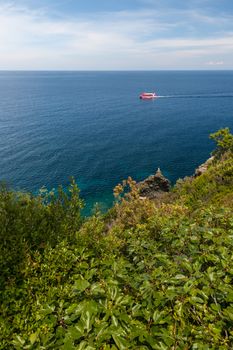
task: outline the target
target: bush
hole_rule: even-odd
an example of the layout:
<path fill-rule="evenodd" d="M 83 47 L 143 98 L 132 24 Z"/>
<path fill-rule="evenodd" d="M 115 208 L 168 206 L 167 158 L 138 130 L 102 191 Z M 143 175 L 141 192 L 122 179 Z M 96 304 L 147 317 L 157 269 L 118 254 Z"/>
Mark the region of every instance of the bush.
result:
<path fill-rule="evenodd" d="M 223 128 L 225 129 L 221 129 L 215 133 L 211 134 L 210 137 L 212 139 L 216 142 L 217 146 L 217 147 L 213 153 L 213 155 L 217 156 L 218 157 L 222 156 L 225 152 L 233 152 L 233 136 L 230 132 L 230 129 L 228 128 Z"/>

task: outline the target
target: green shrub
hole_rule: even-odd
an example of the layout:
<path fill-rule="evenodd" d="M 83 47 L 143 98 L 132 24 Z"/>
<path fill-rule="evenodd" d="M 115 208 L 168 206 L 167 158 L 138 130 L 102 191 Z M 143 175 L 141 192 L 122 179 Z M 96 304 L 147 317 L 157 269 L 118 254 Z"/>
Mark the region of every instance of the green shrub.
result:
<path fill-rule="evenodd" d="M 226 152 L 231 151 L 229 152 L 233 152 L 233 136 L 230 132 L 230 129 L 228 128 L 223 128 L 225 129 L 221 129 L 215 133 L 211 134 L 210 137 L 212 139 L 216 142 L 217 146 L 217 147 L 213 153 L 214 155 L 218 157 L 222 155 Z"/>

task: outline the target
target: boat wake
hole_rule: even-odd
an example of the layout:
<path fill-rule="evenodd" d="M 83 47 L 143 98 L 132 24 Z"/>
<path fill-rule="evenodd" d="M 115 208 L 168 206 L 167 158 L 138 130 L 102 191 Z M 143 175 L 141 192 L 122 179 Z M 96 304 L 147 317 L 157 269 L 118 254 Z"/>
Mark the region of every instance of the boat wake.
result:
<path fill-rule="evenodd" d="M 223 93 L 225 94 L 220 93 L 216 93 L 214 94 L 203 94 L 181 95 L 158 95 L 155 97 L 160 98 L 194 98 L 226 98 L 233 97 L 233 93 Z"/>

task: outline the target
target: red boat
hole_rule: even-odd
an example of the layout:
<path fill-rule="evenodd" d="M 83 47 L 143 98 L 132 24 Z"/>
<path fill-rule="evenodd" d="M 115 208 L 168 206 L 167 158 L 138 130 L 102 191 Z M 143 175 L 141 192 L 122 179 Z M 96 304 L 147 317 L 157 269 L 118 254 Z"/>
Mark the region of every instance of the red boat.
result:
<path fill-rule="evenodd" d="M 139 98 L 144 100 L 145 99 L 153 99 L 157 97 L 156 93 L 152 92 L 144 92 L 140 94 Z"/>

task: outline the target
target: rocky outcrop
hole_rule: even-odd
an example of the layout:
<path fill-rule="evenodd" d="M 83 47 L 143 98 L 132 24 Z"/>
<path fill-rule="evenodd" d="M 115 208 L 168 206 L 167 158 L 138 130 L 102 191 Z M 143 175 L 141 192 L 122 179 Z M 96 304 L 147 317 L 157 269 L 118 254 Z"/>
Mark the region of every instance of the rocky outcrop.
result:
<path fill-rule="evenodd" d="M 165 192 L 169 192 L 171 187 L 170 181 L 166 178 L 165 178 L 160 169 L 159 167 L 157 171 L 154 175 L 152 175 L 137 184 L 141 198 L 142 199 L 146 198 L 151 199 L 155 199 L 161 197 L 161 195 Z M 213 161 L 215 157 L 210 157 L 207 161 L 199 166 L 195 171 L 194 175 L 190 177 L 191 179 L 199 176 L 206 172 L 209 166 Z"/>
<path fill-rule="evenodd" d="M 164 177 L 160 169 L 158 168 L 157 172 L 153 175 L 150 176 L 144 180 L 138 183 L 137 185 L 139 189 L 140 195 L 143 199 L 145 197 L 150 199 L 154 199 L 160 197 L 163 192 L 168 192 L 170 189 L 170 181 Z"/>
<path fill-rule="evenodd" d="M 206 162 L 202 164 L 195 170 L 194 177 L 197 177 L 201 175 L 207 171 L 209 165 L 213 162 L 214 158 L 213 156 L 209 158 Z"/>

